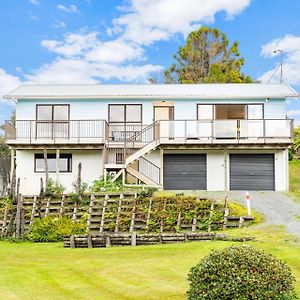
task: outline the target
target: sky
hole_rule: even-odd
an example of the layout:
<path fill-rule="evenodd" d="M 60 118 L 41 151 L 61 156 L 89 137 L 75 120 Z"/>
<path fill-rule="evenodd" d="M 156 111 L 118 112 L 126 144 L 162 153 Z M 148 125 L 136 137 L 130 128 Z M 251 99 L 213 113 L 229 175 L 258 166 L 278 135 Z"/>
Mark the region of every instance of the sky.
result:
<path fill-rule="evenodd" d="M 217 28 L 226 34 L 230 42 L 238 41 L 241 56 L 245 58 L 245 64 L 242 71 L 256 80 L 267 83 L 280 62 L 280 56 L 272 51 L 279 49 L 283 51 L 283 81 L 300 92 L 300 20 L 299 16 L 300 0 L 139 0 L 1 0 L 0 8 L 0 125 L 9 118 L 14 107 L 12 102 L 4 101 L 1 97 L 23 83 L 146 83 L 150 77 L 162 78 L 162 72 L 172 64 L 174 55 L 179 47 L 184 44 L 187 34 L 203 25 Z M 287 99 L 287 116 L 295 120 L 296 125 L 300 124 L 300 99 Z M 279 83 L 279 72 L 277 71 L 270 82 Z"/>

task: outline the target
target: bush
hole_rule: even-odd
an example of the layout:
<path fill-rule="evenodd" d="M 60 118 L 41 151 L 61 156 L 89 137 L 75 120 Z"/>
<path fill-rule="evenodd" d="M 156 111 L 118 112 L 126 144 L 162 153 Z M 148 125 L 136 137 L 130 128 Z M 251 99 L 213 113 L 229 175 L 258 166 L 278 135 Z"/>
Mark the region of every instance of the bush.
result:
<path fill-rule="evenodd" d="M 48 197 L 58 198 L 61 197 L 65 189 L 62 185 L 56 182 L 56 183 L 50 178 L 47 183 L 47 185 L 45 191 L 45 196 Z"/>
<path fill-rule="evenodd" d="M 296 299 L 293 284 L 296 279 L 292 276 L 290 268 L 284 263 L 272 255 L 248 246 L 233 246 L 218 251 L 214 251 L 202 260 L 199 264 L 192 268 L 188 278 L 190 283 L 190 287 L 187 293 L 189 299 L 262 299 Z"/>
<path fill-rule="evenodd" d="M 73 223 L 70 218 L 62 217 L 56 218 L 50 217 L 46 217 L 41 219 L 36 219 L 33 223 L 30 233 L 27 236 L 28 239 L 34 242 L 52 242 L 63 241 L 63 237 L 66 235 L 81 234 L 85 233 L 86 228 L 86 224 L 82 221 Z"/>
<path fill-rule="evenodd" d="M 105 192 L 112 192 L 123 191 L 124 189 L 124 187 L 121 181 L 119 180 L 112 182 L 113 176 L 109 175 L 108 174 L 107 179 L 105 183 L 104 178 L 102 175 L 98 180 L 93 181 L 93 184 L 90 189 L 92 193 Z"/>

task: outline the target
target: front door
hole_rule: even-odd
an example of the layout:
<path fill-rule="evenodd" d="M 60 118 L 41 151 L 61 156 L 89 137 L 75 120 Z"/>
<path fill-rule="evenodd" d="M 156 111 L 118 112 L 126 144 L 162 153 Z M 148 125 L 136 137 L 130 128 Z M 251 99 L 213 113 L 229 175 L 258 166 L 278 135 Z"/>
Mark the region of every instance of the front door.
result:
<path fill-rule="evenodd" d="M 154 122 L 162 120 L 174 120 L 174 106 L 154 106 Z"/>
<path fill-rule="evenodd" d="M 160 137 L 163 138 L 174 139 L 174 122 L 168 122 L 174 120 L 174 106 L 154 106 L 154 122 L 161 121 L 160 124 L 160 128 L 159 133 L 160 131 Z"/>

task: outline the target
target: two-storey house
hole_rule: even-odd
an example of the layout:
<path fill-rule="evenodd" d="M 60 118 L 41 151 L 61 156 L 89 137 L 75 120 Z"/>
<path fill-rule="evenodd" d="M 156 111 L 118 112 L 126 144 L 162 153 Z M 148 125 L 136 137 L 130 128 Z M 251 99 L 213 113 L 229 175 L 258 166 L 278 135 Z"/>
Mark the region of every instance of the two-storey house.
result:
<path fill-rule="evenodd" d="M 22 85 L 4 97 L 16 101 L 16 121 L 6 123 L 6 140 L 11 149 L 16 161 L 16 175 L 20 180 L 20 190 L 22 194 L 39 194 L 40 178 L 44 178 L 45 170 L 44 149 L 47 149 L 47 159 L 50 176 L 53 180 L 61 183 L 68 191 L 72 191 L 72 182 L 76 181 L 78 163 L 82 163 L 82 179 L 90 184 L 94 180 L 111 172 L 115 179 L 120 176 L 125 184 L 143 184 L 162 187 L 171 190 L 207 190 L 211 191 L 234 190 L 265 190 L 288 191 L 288 150 L 292 142 L 292 121 L 286 118 L 285 102 L 287 97 L 298 97 L 297 93 L 289 86 L 281 84 L 222 84 L 154 85 Z"/>

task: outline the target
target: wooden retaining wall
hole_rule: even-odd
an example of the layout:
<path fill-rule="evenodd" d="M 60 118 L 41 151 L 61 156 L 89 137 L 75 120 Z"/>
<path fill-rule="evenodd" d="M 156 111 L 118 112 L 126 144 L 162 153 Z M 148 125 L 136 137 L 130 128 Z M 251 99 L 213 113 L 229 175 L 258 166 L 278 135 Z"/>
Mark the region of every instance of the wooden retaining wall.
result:
<path fill-rule="evenodd" d="M 188 207 L 183 207 L 174 212 L 172 226 L 168 220 L 169 216 L 164 216 L 164 212 L 168 212 L 168 207 L 172 208 L 176 203 L 174 199 L 161 200 L 149 198 L 145 199 L 139 199 L 137 193 L 125 193 L 93 194 L 85 198 L 83 202 L 79 204 L 74 201 L 71 195 L 63 195 L 61 199 L 41 198 L 37 196 L 18 197 L 18 204 L 14 206 L 10 206 L 0 201 L 0 235 L 21 237 L 29 231 L 35 219 L 43 218 L 48 216 L 55 217 L 65 217 L 72 218 L 73 222 L 86 222 L 86 231 L 91 234 L 112 233 L 131 233 L 135 231 L 152 232 L 175 232 L 185 231 L 190 232 L 203 231 L 203 224 L 206 222 L 208 233 L 212 230 L 230 227 L 240 227 L 244 226 L 245 222 L 253 220 L 252 217 L 227 216 L 224 212 L 224 208 L 221 204 L 217 205 L 211 200 L 210 210 L 206 208 L 202 209 L 194 207 L 192 203 L 188 203 Z M 184 218 L 185 209 L 196 212 L 188 219 Z M 222 220 L 217 222 L 213 221 L 213 217 L 216 212 L 222 215 Z M 159 222 L 155 217 L 158 212 L 162 212 Z"/>
<path fill-rule="evenodd" d="M 165 244 L 181 242 L 197 241 L 210 240 L 217 240 L 232 241 L 243 242 L 248 241 L 254 239 L 251 237 L 246 237 L 238 238 L 230 237 L 225 234 L 207 233 L 166 233 L 162 234 L 138 233 L 134 232 L 127 234 L 114 234 L 116 233 L 108 234 L 109 233 L 93 235 L 92 234 L 84 235 L 73 235 L 64 237 L 64 247 L 69 248 L 96 248 L 100 247 L 123 246 L 153 245 L 156 244 Z"/>

